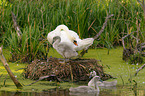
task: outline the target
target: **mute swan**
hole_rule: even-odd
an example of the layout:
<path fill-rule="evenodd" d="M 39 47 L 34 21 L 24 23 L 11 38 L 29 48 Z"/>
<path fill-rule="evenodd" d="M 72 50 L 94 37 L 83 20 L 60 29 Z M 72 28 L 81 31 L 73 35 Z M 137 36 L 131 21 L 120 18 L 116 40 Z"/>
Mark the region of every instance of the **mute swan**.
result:
<path fill-rule="evenodd" d="M 53 39 L 52 45 L 53 43 L 53 48 L 55 48 L 57 52 L 61 55 L 66 59 L 67 58 L 71 58 L 76 56 L 79 54 L 73 49 L 72 45 L 67 42 L 61 42 L 60 43 L 61 39 L 59 36 L 55 36 Z"/>
<path fill-rule="evenodd" d="M 77 33 L 71 30 L 69 30 L 67 26 L 63 25 L 60 25 L 56 27 L 56 29 L 48 33 L 47 38 L 50 44 L 52 44 L 53 38 L 53 37 L 58 36 L 62 37 L 61 38 L 61 42 L 67 42 L 71 44 L 72 46 L 73 44 L 73 48 L 77 51 L 81 51 L 79 50 L 85 49 L 93 44 L 94 39 L 92 38 L 80 39 Z M 76 41 L 76 44 L 74 44 L 75 42 L 73 41 Z"/>
<path fill-rule="evenodd" d="M 97 81 L 98 86 L 105 87 L 112 87 L 117 85 L 117 80 L 109 82 L 107 81 L 102 81 L 104 82 Z M 97 76 L 95 71 L 91 71 L 93 72 L 90 72 L 90 77 Z M 94 86 L 94 85 L 90 83 L 88 86 Z"/>
<path fill-rule="evenodd" d="M 96 87 L 89 86 L 81 86 L 74 88 L 71 87 L 69 90 L 70 92 L 74 92 L 87 93 L 99 92 L 99 87 L 98 87 L 96 82 L 100 80 L 100 77 L 99 76 L 95 76 L 89 81 L 88 85 L 90 84 L 94 84 L 92 85 Z"/>

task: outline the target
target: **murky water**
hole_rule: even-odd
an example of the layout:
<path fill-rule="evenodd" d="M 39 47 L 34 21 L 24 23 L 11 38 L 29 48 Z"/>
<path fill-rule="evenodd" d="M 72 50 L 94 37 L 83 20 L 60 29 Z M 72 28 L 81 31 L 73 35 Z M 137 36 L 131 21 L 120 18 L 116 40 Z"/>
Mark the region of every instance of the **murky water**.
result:
<path fill-rule="evenodd" d="M 3 87 L 4 81 L 6 77 L 7 72 L 5 70 L 2 64 L 0 66 L 0 75 L 3 74 L 3 75 L 0 79 L 0 96 L 145 96 L 145 69 L 141 70 L 136 77 L 134 74 L 138 68 L 142 66 L 143 65 L 135 64 L 131 64 L 131 65 L 126 62 L 125 63 L 122 59 L 122 48 L 120 47 L 115 49 L 110 50 L 109 54 L 107 54 L 108 50 L 106 49 L 90 49 L 88 53 L 83 57 L 86 58 L 93 58 L 103 61 L 99 64 L 102 64 L 104 68 L 104 71 L 109 74 L 117 78 L 114 80 L 117 80 L 117 84 L 116 88 L 101 88 L 100 86 L 100 92 L 98 93 L 90 93 L 92 94 L 82 93 L 83 94 L 77 93 L 73 94 L 68 91 L 68 88 L 72 87 L 76 87 L 79 86 L 75 83 L 64 82 L 62 83 L 52 82 L 44 81 L 40 81 L 30 86 L 23 86 L 25 87 L 21 90 L 18 90 L 18 92 L 15 91 L 17 90 L 16 88 L 12 81 L 11 82 L 10 78 L 7 78 L 6 83 L 6 87 Z M 17 67 L 15 64 L 11 63 L 9 63 L 11 70 L 12 68 L 15 75 L 17 75 L 17 79 L 22 83 L 25 85 L 27 85 L 33 82 L 35 81 L 33 81 L 28 79 L 24 79 L 20 73 L 22 73 L 22 70 L 18 71 L 14 71 L 16 69 L 23 68 L 26 66 L 23 64 L 17 64 Z M 58 53 L 52 51 L 51 55 L 55 55 L 52 57 L 58 56 L 59 59 L 59 57 L 57 54 L 52 54 L 54 53 Z M 137 85 L 134 84 L 136 83 L 132 81 L 135 80 L 137 83 Z M 144 60 L 145 62 L 145 57 Z M 83 84 L 78 84 L 81 85 Z"/>
<path fill-rule="evenodd" d="M 0 92 L 0 96 L 145 96 L 145 89 L 137 89 L 139 88 L 133 89 L 133 86 L 118 86 L 116 87 L 110 87 L 104 88 L 100 87 L 100 91 L 96 93 L 70 93 L 69 90 L 63 90 L 53 89 L 41 92 L 14 92 L 2 91 Z"/>

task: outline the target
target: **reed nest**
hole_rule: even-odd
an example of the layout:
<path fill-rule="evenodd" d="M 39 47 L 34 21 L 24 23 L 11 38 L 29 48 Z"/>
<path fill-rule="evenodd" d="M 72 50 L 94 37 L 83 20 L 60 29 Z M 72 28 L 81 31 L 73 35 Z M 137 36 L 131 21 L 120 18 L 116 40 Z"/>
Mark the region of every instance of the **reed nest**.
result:
<path fill-rule="evenodd" d="M 46 61 L 38 60 L 33 61 L 32 63 L 28 65 L 24 72 L 24 76 L 27 78 L 31 79 L 36 80 L 43 76 L 47 76 L 49 77 L 54 76 L 60 80 L 58 81 L 70 81 L 71 79 L 71 70 L 72 70 L 73 77 L 73 81 L 84 81 L 89 80 L 89 74 L 92 70 L 96 71 L 97 75 L 101 77 L 100 78 L 103 80 L 106 80 L 110 78 L 114 78 L 111 75 L 104 73 L 103 69 L 103 65 L 102 67 L 98 62 L 100 61 L 93 59 L 76 59 L 71 60 L 68 62 L 64 64 L 60 63 L 62 59 L 51 57 Z M 48 79 L 44 79 L 46 80 L 50 80 L 50 78 L 46 78 Z M 71 65 L 71 68 L 70 67 Z"/>

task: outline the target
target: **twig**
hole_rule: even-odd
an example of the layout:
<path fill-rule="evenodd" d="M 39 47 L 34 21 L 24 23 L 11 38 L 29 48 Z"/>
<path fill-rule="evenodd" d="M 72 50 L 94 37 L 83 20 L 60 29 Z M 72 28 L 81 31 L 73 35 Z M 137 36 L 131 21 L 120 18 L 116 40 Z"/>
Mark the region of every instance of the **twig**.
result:
<path fill-rule="evenodd" d="M 137 96 L 137 83 L 134 79 L 133 82 L 136 84 L 134 84 L 132 89 L 134 93 L 134 96 Z"/>
<path fill-rule="evenodd" d="M 120 77 L 122 81 L 124 87 L 124 81 L 121 75 Z"/>
<path fill-rule="evenodd" d="M 69 65 L 70 69 L 70 73 L 72 82 L 73 82 L 73 76 L 72 67 L 70 63 Z"/>
<path fill-rule="evenodd" d="M 88 29 L 88 32 L 89 30 L 96 20 L 96 18 L 91 24 Z"/>
<path fill-rule="evenodd" d="M 24 86 L 29 86 L 38 82 L 39 81 L 49 77 L 53 76 L 57 77 L 54 75 L 51 75 L 47 76 L 43 76 L 39 78 L 39 79 L 34 82 L 33 82 L 29 84 Z M 59 82 L 58 78 L 57 79 Z"/>
<path fill-rule="evenodd" d="M 15 71 L 20 71 L 18 70 L 27 69 L 25 68 L 18 68 L 20 69 L 16 69 Z"/>
<path fill-rule="evenodd" d="M 21 37 L 22 32 L 21 32 L 19 27 L 16 21 L 16 17 L 13 12 L 11 12 L 12 16 L 12 18 L 14 25 L 16 31 L 18 36 L 19 36 L 20 39 Z"/>
<path fill-rule="evenodd" d="M 112 15 L 107 16 L 104 23 L 103 24 L 102 28 L 101 29 L 97 35 L 93 37 L 94 40 L 98 38 L 104 30 L 107 24 L 108 19 L 113 16 L 114 16 L 114 14 L 110 14 Z M 87 48 L 80 53 L 80 57 L 84 55 L 86 52 L 87 54 L 87 51 L 89 47 Z M 93 21 L 93 23 L 94 23 L 94 22 Z"/>
<path fill-rule="evenodd" d="M 135 30 L 134 32 L 130 32 L 132 33 L 126 35 L 123 37 L 122 38 L 122 44 L 124 49 L 126 49 L 125 46 L 124 39 L 129 36 L 135 32 L 136 32 Z"/>
<path fill-rule="evenodd" d="M 3 75 L 2 73 L 0 76 L 0 79 Z"/>
<path fill-rule="evenodd" d="M 107 24 L 108 19 L 113 16 L 114 16 L 114 14 L 110 14 L 112 15 L 107 16 L 104 23 L 103 24 L 102 28 L 101 29 L 97 35 L 93 37 L 95 38 L 93 39 L 97 39 L 101 34 L 104 30 Z"/>
<path fill-rule="evenodd" d="M 137 0 L 141 6 L 144 12 L 144 21 L 145 19 L 145 4 L 144 0 L 142 2 L 139 0 Z"/>
<path fill-rule="evenodd" d="M 14 75 L 10 69 L 8 64 L 2 52 L 2 45 L 0 48 L 0 60 L 2 61 L 3 65 L 7 71 L 12 80 L 16 86 L 18 88 L 22 88 L 23 87 L 20 82 L 16 79 Z"/>
<path fill-rule="evenodd" d="M 7 74 L 4 81 L 4 85 L 2 86 L 7 87 L 5 85 L 7 78 L 8 74 Z"/>
<path fill-rule="evenodd" d="M 137 75 L 139 71 L 145 67 L 145 64 L 143 65 L 138 69 L 134 75 L 135 77 Z"/>

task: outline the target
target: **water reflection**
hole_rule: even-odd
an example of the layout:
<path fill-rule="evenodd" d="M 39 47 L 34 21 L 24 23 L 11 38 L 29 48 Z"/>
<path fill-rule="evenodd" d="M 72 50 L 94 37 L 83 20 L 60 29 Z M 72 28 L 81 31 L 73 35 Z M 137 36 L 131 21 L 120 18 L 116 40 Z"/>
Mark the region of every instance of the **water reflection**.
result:
<path fill-rule="evenodd" d="M 54 91 L 42 92 L 10 92 L 2 91 L 0 92 L 0 96 L 69 96 L 69 92 L 65 90 L 58 90 L 60 91 L 52 90 Z"/>
<path fill-rule="evenodd" d="M 100 87 L 100 92 L 98 93 L 71 93 L 67 90 L 61 90 L 55 89 L 49 90 L 45 90 L 42 92 L 10 92 L 2 91 L 0 92 L 0 96 L 145 96 L 145 90 L 143 89 L 138 89 L 134 90 L 133 91 L 132 86 L 119 86 L 115 88 L 104 88 Z"/>

